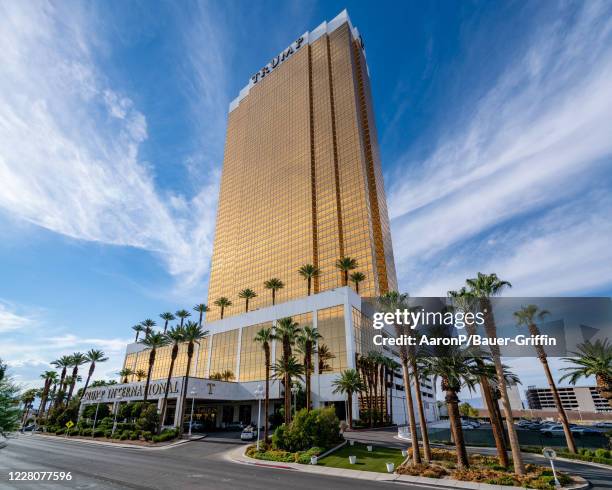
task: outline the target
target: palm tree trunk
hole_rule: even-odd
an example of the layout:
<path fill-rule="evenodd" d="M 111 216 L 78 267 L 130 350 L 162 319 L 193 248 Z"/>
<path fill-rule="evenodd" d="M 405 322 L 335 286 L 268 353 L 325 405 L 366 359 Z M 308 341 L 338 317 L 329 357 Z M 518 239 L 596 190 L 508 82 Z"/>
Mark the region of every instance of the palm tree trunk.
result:
<path fill-rule="evenodd" d="M 456 449 L 457 459 L 457 464 L 460 469 L 469 467 L 469 461 L 464 440 L 461 424 L 461 419 L 458 406 L 459 400 L 456 392 L 447 389 L 445 400 L 447 404 L 450 424 Z"/>
<path fill-rule="evenodd" d="M 487 378 L 485 375 L 480 375 L 480 383 L 481 389 L 489 414 L 499 462 L 501 466 L 507 467 L 509 463 L 508 457 L 505 444 L 503 429 L 503 422 L 498 412 L 499 408 L 497 401 L 493 399 L 491 387 Z M 485 364 L 479 359 L 478 365 L 481 367 Z"/>
<path fill-rule="evenodd" d="M 305 365 L 305 378 L 306 400 L 306 408 L 308 412 L 311 410 L 311 377 L 312 349 L 311 342 L 307 342 L 306 348 Z"/>
<path fill-rule="evenodd" d="M 272 305 L 275 305 L 275 291 L 276 293 L 275 289 L 272 289 Z"/>
<path fill-rule="evenodd" d="M 307 284 L 308 294 L 309 297 L 311 294 L 311 279 L 310 276 L 307 280 Z"/>
<path fill-rule="evenodd" d="M 179 420 L 179 433 L 182 435 L 184 431 L 184 425 L 183 421 L 185 416 L 187 393 L 187 391 L 190 373 L 191 363 L 194 352 L 194 342 L 189 342 L 187 351 L 188 357 L 188 362 L 186 368 L 184 383 L 182 393 L 181 416 Z"/>
<path fill-rule="evenodd" d="M 352 405 L 352 392 L 348 390 L 347 395 L 348 403 L 347 409 L 347 413 L 348 423 L 349 429 L 353 429 Z"/>
<path fill-rule="evenodd" d="M 404 388 L 406 396 L 407 414 L 408 412 L 411 437 L 411 443 L 413 451 L 413 464 L 416 465 L 421 463 L 421 459 L 417 432 L 416 427 L 416 423 L 413 404 L 413 400 L 411 390 L 411 385 L 410 378 L 405 350 L 403 351 L 401 358 L 401 362 L 404 384 Z"/>
<path fill-rule="evenodd" d="M 392 425 L 394 423 L 393 410 L 393 391 L 395 382 L 394 379 L 395 375 L 394 370 L 391 370 L 390 374 L 391 380 L 391 384 L 389 392 L 389 403 L 390 421 Z"/>
<path fill-rule="evenodd" d="M 270 368 L 271 361 L 270 358 L 270 350 L 269 345 L 265 350 L 265 381 L 266 389 L 265 393 L 264 410 L 264 440 L 266 445 L 268 442 L 268 420 L 269 398 L 269 390 Z"/>
<path fill-rule="evenodd" d="M 421 390 L 420 389 L 420 385 L 416 360 L 412 355 L 411 360 L 412 373 L 415 386 L 415 391 L 420 425 L 424 451 L 424 459 L 427 464 L 431 461 L 431 451 L 426 421 L 425 416 Z"/>
<path fill-rule="evenodd" d="M 169 367 L 169 371 L 164 393 L 164 397 L 162 403 L 161 415 L 160 420 L 160 426 L 159 428 L 161 433 L 161 428 L 164 424 L 166 415 L 168 395 L 175 362 L 176 358 L 178 354 L 178 344 L 174 344 L 171 356 L 171 363 Z"/>
<path fill-rule="evenodd" d="M 348 284 L 348 270 L 344 270 L 346 271 L 343 271 L 343 276 L 344 286 L 347 286 Z"/>
<path fill-rule="evenodd" d="M 82 399 L 89 385 L 89 383 L 95 369 L 95 362 L 92 362 L 89 369 L 88 376 L 81 395 L 80 399 Z"/>
<path fill-rule="evenodd" d="M 145 385 L 143 401 L 146 403 L 148 399 L 148 392 L 150 383 L 150 379 L 155 359 L 156 353 L 156 349 L 152 349 L 149 356 L 149 362 L 147 376 Z"/>
<path fill-rule="evenodd" d="M 75 366 L 73 370 L 72 376 L 72 380 L 68 394 L 67 401 L 67 405 L 71 400 L 75 385 L 76 385 L 78 373 L 78 367 Z"/>

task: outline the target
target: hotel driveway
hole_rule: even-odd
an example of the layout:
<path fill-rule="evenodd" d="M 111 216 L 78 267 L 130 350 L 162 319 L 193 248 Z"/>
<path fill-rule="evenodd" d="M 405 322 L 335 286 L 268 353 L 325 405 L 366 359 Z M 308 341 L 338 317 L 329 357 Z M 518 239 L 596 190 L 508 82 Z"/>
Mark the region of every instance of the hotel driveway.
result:
<path fill-rule="evenodd" d="M 148 450 L 112 447 L 83 443 L 68 439 L 58 439 L 37 435 L 22 435 L 9 440 L 8 446 L 0 451 L 0 489 L 56 489 L 63 488 L 101 489 L 160 489 L 181 488 L 240 489 L 244 488 L 267 490 L 272 489 L 311 490 L 315 488 L 338 489 L 377 489 L 389 488 L 389 483 L 375 482 L 300 473 L 294 470 L 280 470 L 233 463 L 223 459 L 223 453 L 236 447 L 231 441 L 224 442 L 218 439 L 194 441 L 164 450 Z M 72 471 L 73 480 L 64 482 L 9 482 L 8 471 Z M 409 486 L 413 488 L 425 488 L 429 487 Z"/>

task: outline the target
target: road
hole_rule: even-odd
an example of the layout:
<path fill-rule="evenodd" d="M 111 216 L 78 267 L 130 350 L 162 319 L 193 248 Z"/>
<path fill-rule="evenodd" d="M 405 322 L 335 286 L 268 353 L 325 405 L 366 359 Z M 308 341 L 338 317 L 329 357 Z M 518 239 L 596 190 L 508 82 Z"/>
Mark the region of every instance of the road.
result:
<path fill-rule="evenodd" d="M 6 448 L 0 450 L 0 489 L 57 489 L 64 488 L 93 489 L 135 489 L 208 488 L 217 490 L 245 488 L 266 490 L 275 489 L 307 490 L 320 489 L 339 489 L 354 490 L 357 484 L 360 489 L 389 489 L 389 483 L 367 481 L 307 474 L 292 470 L 273 469 L 234 463 L 223 459 L 223 453 L 235 447 L 235 441 L 219 439 L 194 441 L 164 450 L 148 450 L 112 447 L 82 443 L 68 439 L 57 439 L 39 435 L 21 435 L 16 438 L 10 439 Z M 8 482 L 8 471 L 71 471 L 73 478 L 70 482 Z M 410 486 L 418 490 L 432 487 Z"/>

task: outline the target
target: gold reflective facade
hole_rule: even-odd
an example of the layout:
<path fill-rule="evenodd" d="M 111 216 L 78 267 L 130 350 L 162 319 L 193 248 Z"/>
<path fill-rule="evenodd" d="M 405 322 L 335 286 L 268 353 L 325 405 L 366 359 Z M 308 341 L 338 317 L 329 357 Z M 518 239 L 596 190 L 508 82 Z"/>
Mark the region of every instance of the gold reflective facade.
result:
<path fill-rule="evenodd" d="M 286 287 L 276 292 L 276 303 L 306 296 L 307 283 L 296 271 L 304 264 L 314 264 L 321 269 L 321 276 L 312 284 L 314 293 L 342 286 L 342 276 L 334 265 L 341 256 L 353 257 L 366 278 L 359 286 L 362 296 L 376 295 L 397 287 L 382 174 L 367 69 L 360 41 L 354 38 L 348 23 L 344 23 L 330 33 L 302 46 L 289 58 L 258 82 L 229 114 L 208 299 L 211 310 L 207 315 L 207 321 L 219 319 L 220 309 L 212 306 L 217 298 L 228 297 L 234 305 L 225 309 L 225 317 L 242 313 L 244 304 L 237 294 L 244 288 L 254 289 L 259 295 L 250 301 L 251 310 L 271 305 L 271 292 L 264 289 L 264 281 L 274 277 L 281 279 Z"/>

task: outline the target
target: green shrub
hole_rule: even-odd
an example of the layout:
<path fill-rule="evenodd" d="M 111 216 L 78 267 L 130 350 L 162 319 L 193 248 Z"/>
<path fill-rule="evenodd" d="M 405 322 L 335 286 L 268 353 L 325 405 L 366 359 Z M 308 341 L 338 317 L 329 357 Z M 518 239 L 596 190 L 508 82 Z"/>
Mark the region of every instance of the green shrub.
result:
<path fill-rule="evenodd" d="M 82 416 L 93 421 L 95 417 L 96 413 L 96 404 L 90 404 L 85 407 L 83 411 Z M 97 418 L 99 422 L 103 418 L 108 416 L 110 414 L 110 410 L 108 405 L 102 403 L 98 405 L 98 413 Z"/>
<path fill-rule="evenodd" d="M 153 442 L 163 442 L 176 438 L 178 435 L 178 429 L 173 428 L 175 429 L 164 429 L 161 433 L 161 434 L 153 436 L 152 438 Z"/>
<path fill-rule="evenodd" d="M 152 432 L 150 431 L 142 431 L 142 435 L 145 440 L 147 441 L 151 441 L 153 436 Z"/>
<path fill-rule="evenodd" d="M 55 432 L 56 435 L 63 435 L 66 431 L 66 429 L 59 427 L 61 428 L 58 428 Z"/>
<path fill-rule="evenodd" d="M 595 457 L 600 458 L 610 458 L 610 451 L 606 449 L 598 449 L 596 450 L 595 451 Z"/>
<path fill-rule="evenodd" d="M 308 450 L 301 453 L 297 453 L 296 462 L 303 464 L 309 464 L 312 456 L 318 456 L 324 452 L 322 448 L 318 447 L 313 447 Z"/>
<path fill-rule="evenodd" d="M 110 438 L 112 434 L 112 430 L 111 429 L 108 429 L 104 430 L 104 437 L 109 438 Z"/>
<path fill-rule="evenodd" d="M 157 408 L 155 404 L 147 404 L 147 406 L 143 408 L 139 417 L 136 423 L 136 428 L 139 430 L 155 432 L 159 423 L 159 415 L 157 412 Z"/>
<path fill-rule="evenodd" d="M 305 450 L 314 447 L 320 447 L 329 448 L 341 441 L 339 421 L 335 414 L 334 407 L 319 409 L 314 409 L 309 412 L 305 409 L 298 411 L 289 427 L 284 424 L 277 428 L 273 435 L 272 441 L 275 448 L 293 452 Z"/>
<path fill-rule="evenodd" d="M 129 439 L 132 440 L 138 440 L 139 436 L 137 431 L 132 431 L 129 436 Z"/>
<path fill-rule="evenodd" d="M 92 434 L 92 429 L 90 428 L 86 428 L 81 431 L 81 435 L 84 436 L 91 436 Z"/>
<path fill-rule="evenodd" d="M 123 433 L 119 436 L 119 440 L 127 440 L 129 437 L 129 435 L 124 433 Z"/>
<path fill-rule="evenodd" d="M 103 429 L 96 428 L 93 432 L 93 437 L 101 437 L 105 435 L 105 430 Z"/>

